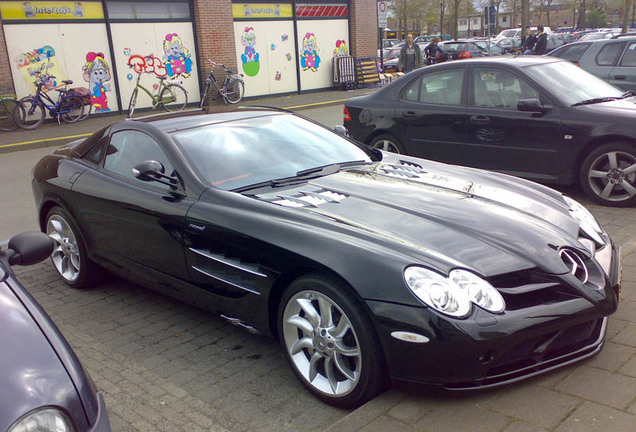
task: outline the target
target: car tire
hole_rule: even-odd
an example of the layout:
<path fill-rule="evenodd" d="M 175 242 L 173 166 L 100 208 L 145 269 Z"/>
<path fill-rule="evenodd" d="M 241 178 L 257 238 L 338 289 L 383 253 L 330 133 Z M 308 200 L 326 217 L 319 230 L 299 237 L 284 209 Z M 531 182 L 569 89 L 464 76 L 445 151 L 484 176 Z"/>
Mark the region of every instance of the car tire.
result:
<path fill-rule="evenodd" d="M 402 144 L 399 139 L 392 135 L 388 134 L 377 135 L 371 142 L 370 145 L 374 148 L 381 150 L 399 154 L 404 154 L 404 148 Z"/>
<path fill-rule="evenodd" d="M 361 301 L 348 285 L 336 278 L 326 274 L 310 274 L 297 279 L 288 286 L 280 303 L 278 314 L 279 339 L 292 368 L 305 387 L 318 398 L 331 405 L 346 408 L 354 408 L 371 399 L 388 386 L 388 380 L 383 355 L 378 337 Z"/>
<path fill-rule="evenodd" d="M 603 205 L 617 207 L 627 207 L 636 205 L 636 145 L 626 142 L 611 142 L 598 147 L 585 158 L 581 166 L 580 181 L 584 192 L 596 202 Z"/>
<path fill-rule="evenodd" d="M 52 263 L 59 274 L 68 285 L 77 288 L 86 288 L 94 285 L 102 273 L 102 269 L 92 262 L 88 257 L 85 244 L 77 224 L 67 211 L 60 207 L 53 207 L 48 213 L 46 219 L 46 233 L 55 241 L 55 248 L 51 256 Z"/>

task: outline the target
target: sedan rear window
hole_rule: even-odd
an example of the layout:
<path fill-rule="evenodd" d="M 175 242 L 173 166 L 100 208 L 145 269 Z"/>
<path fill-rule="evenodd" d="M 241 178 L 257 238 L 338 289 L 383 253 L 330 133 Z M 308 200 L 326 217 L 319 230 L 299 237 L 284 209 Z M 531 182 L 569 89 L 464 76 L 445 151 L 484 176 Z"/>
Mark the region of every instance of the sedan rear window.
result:
<path fill-rule="evenodd" d="M 572 62 L 579 62 L 581 58 L 591 45 L 592 44 L 577 44 L 573 45 L 567 46 L 554 53 L 554 56 L 568 60 Z"/>

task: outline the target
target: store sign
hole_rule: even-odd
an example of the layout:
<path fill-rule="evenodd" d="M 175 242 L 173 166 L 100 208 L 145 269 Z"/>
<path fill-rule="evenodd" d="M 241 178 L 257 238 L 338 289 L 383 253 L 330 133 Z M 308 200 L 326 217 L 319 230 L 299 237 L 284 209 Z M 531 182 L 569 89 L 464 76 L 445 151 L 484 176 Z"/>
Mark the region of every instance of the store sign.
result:
<path fill-rule="evenodd" d="M 0 12 L 3 21 L 20 20 L 53 20 L 60 19 L 71 20 L 104 19 L 102 2 L 57 1 L 2 1 L 0 4 Z"/>
<path fill-rule="evenodd" d="M 232 6 L 233 14 L 233 18 L 253 19 L 272 18 L 292 18 L 292 5 L 289 3 L 285 4 L 271 3 L 272 4 L 264 3 L 233 3 Z"/>

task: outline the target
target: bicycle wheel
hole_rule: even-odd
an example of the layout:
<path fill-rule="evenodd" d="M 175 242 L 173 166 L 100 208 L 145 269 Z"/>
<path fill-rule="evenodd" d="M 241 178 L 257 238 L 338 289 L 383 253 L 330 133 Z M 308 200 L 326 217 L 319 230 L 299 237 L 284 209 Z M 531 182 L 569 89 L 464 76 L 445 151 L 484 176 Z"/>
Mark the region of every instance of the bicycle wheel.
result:
<path fill-rule="evenodd" d="M 133 115 L 135 108 L 137 98 L 138 94 L 138 88 L 136 87 L 131 95 L 131 98 L 129 104 L 127 118 L 131 118 Z"/>
<path fill-rule="evenodd" d="M 210 83 L 207 83 L 201 96 L 201 99 L 199 107 L 202 108 L 205 106 L 205 101 L 207 100 L 209 89 L 210 91 Z"/>
<path fill-rule="evenodd" d="M 180 111 L 184 109 L 187 104 L 187 93 L 184 88 L 177 84 L 169 84 L 162 90 L 159 99 L 159 104 L 167 111 Z"/>
<path fill-rule="evenodd" d="M 82 121 L 86 119 L 91 114 L 93 109 L 93 105 L 91 104 L 84 104 L 84 108 L 82 117 L 78 120 L 81 121 Z"/>
<path fill-rule="evenodd" d="M 231 104 L 235 104 L 239 102 L 242 98 L 245 90 L 243 81 L 237 78 L 232 78 L 234 79 L 229 79 L 224 89 L 224 93 L 223 95 L 226 101 Z"/>
<path fill-rule="evenodd" d="M 81 97 L 74 95 L 64 97 L 60 105 L 60 113 L 62 120 L 68 123 L 72 123 L 77 121 L 83 116 L 84 106 L 83 101 Z"/>
<path fill-rule="evenodd" d="M 18 126 L 24 129 L 31 130 L 37 128 L 43 123 L 45 116 L 45 109 L 42 103 L 32 97 L 25 97 L 19 101 L 22 105 L 23 111 L 19 109 L 14 112 L 19 112 L 20 116 L 15 116 L 14 119 L 17 122 Z"/>
<path fill-rule="evenodd" d="M 10 98 L 6 99 L 0 99 L 0 131 L 12 131 L 18 128 L 18 126 L 14 118 L 15 113 L 13 112 L 19 107 L 19 103 L 16 99 Z"/>

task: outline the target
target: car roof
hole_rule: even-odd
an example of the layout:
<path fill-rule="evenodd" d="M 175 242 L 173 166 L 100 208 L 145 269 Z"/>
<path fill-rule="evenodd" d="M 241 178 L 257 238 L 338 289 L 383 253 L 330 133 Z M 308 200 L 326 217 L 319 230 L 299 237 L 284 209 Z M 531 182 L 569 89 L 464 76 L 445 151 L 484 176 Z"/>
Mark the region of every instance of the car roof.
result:
<path fill-rule="evenodd" d="M 505 65 L 518 68 L 522 68 L 528 66 L 558 62 L 564 60 L 557 57 L 539 56 L 499 56 L 495 57 L 479 57 L 462 60 L 460 64 L 473 63 L 491 65 Z M 441 66 L 446 65 L 453 66 L 459 64 L 456 62 L 445 62 L 438 65 Z"/>

